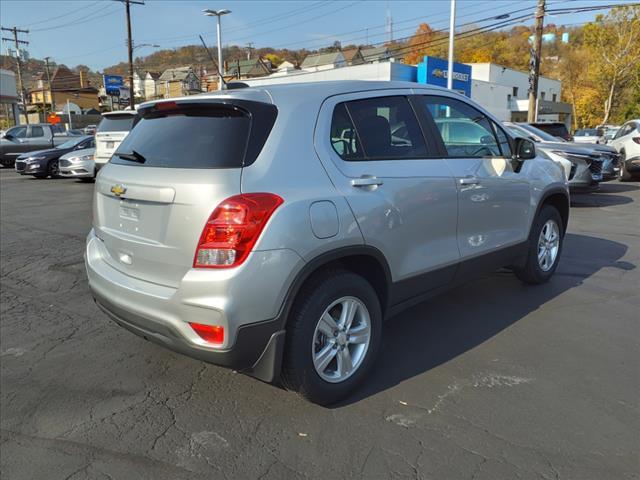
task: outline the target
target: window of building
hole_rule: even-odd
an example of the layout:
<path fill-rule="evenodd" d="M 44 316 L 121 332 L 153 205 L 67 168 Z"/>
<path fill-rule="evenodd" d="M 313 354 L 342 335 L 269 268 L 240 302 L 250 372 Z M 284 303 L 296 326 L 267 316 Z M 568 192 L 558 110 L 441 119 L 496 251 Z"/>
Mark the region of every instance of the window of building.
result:
<path fill-rule="evenodd" d="M 540 97 L 543 101 L 545 98 L 545 93 L 543 90 L 540 94 Z"/>
<path fill-rule="evenodd" d="M 557 101 L 557 94 L 553 93 L 555 94 L 552 94 L 552 101 L 555 102 Z"/>
<path fill-rule="evenodd" d="M 512 92 L 514 98 L 517 98 L 518 96 L 518 87 L 513 87 Z"/>

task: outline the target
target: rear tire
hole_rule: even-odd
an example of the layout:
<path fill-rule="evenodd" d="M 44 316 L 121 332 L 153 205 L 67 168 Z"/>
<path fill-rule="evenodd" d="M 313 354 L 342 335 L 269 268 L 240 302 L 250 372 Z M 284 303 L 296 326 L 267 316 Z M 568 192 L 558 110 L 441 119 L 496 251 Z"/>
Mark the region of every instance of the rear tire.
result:
<path fill-rule="evenodd" d="M 549 205 L 544 205 L 540 211 L 532 226 L 528 242 L 528 248 L 527 259 L 523 266 L 514 268 L 516 277 L 527 284 L 541 284 L 547 282 L 553 275 L 558 265 L 562 250 L 565 226 L 557 209 Z"/>
<path fill-rule="evenodd" d="M 381 338 L 382 316 L 380 301 L 374 289 L 363 277 L 348 271 L 336 269 L 326 271 L 312 277 L 302 288 L 297 297 L 289 317 L 281 378 L 285 388 L 295 391 L 309 401 L 322 405 L 329 405 L 344 398 L 355 390 L 363 381 L 372 367 L 378 352 Z M 353 320 L 341 323 L 347 316 Z M 354 312 L 350 315 L 342 316 L 343 312 Z"/>

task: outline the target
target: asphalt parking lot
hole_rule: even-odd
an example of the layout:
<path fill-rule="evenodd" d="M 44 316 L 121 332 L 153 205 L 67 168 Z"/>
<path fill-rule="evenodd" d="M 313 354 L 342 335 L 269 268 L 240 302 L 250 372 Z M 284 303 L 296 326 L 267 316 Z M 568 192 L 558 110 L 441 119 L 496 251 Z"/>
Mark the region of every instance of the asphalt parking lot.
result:
<path fill-rule="evenodd" d="M 373 376 L 356 396 L 331 409 L 314 406 L 285 391 L 244 376 L 173 353 L 133 335 L 112 323 L 93 303 L 86 285 L 82 256 L 85 236 L 90 227 L 92 185 L 64 179 L 37 180 L 0 169 L 1 283 L 0 337 L 1 383 L 1 476 L 5 479 L 286 479 L 290 478 L 545 479 L 640 479 L 640 287 L 640 186 L 636 183 L 603 185 L 598 193 L 575 196 L 567 240 L 558 273 L 548 285 L 527 288 L 505 271 L 467 285 L 400 315 L 386 325 L 383 351 Z"/>

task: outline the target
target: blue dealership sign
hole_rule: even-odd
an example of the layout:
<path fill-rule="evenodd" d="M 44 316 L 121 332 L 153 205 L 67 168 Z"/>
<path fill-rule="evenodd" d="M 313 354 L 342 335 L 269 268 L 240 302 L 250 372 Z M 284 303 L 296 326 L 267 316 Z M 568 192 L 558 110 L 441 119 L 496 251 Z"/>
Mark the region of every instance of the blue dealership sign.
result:
<path fill-rule="evenodd" d="M 425 56 L 422 62 L 418 64 L 417 79 L 418 83 L 447 87 L 448 68 L 448 64 L 447 60 L 434 57 Z M 465 64 L 453 62 L 453 89 L 469 97 L 471 96 L 471 66 Z"/>
<path fill-rule="evenodd" d="M 105 90 L 107 95 L 113 95 L 118 96 L 120 93 L 120 89 L 124 84 L 123 77 L 116 75 L 103 75 L 103 79 Z"/>

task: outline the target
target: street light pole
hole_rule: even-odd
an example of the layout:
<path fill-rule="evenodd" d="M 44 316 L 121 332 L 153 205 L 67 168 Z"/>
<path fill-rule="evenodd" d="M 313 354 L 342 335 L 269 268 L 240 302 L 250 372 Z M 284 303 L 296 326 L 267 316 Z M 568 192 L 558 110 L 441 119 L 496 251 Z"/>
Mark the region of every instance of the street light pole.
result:
<path fill-rule="evenodd" d="M 455 30 L 456 0 L 451 0 L 450 13 L 449 43 L 448 62 L 447 88 L 451 90 L 453 87 L 453 77 L 454 75 L 453 71 L 454 57 L 454 42 Z"/>
<path fill-rule="evenodd" d="M 224 90 L 223 71 L 222 48 L 221 31 L 221 16 L 231 13 L 231 11 L 227 9 L 217 10 L 206 9 L 202 12 L 206 16 L 217 16 L 217 30 L 218 64 L 218 71 L 219 79 L 218 90 Z"/>

